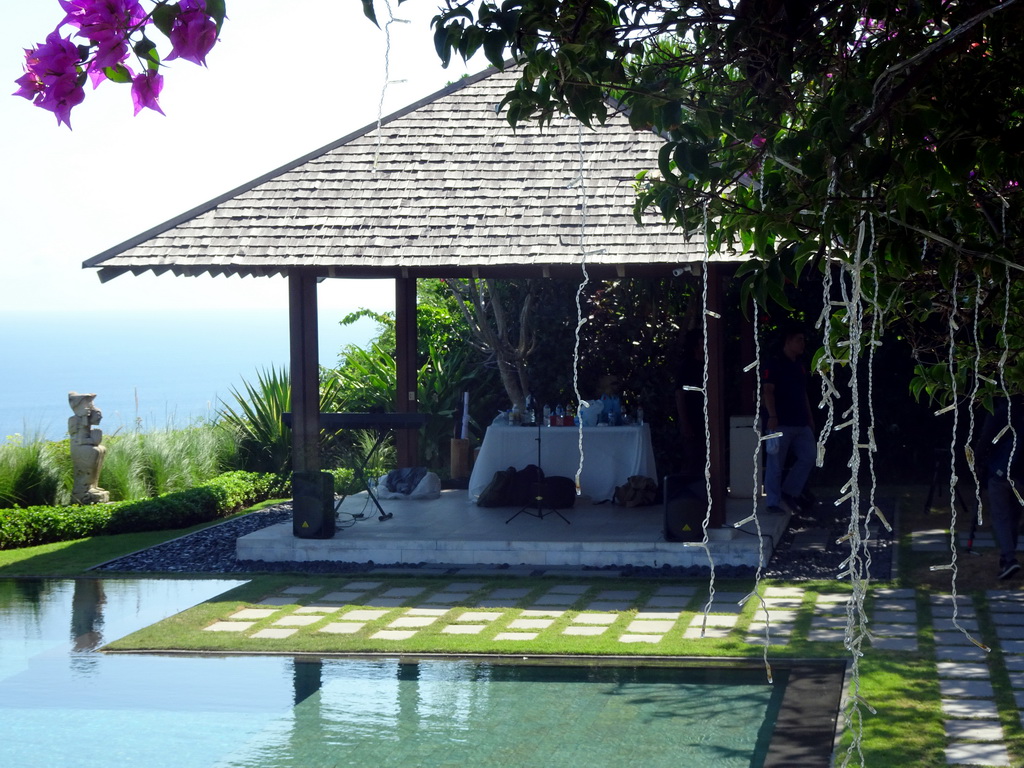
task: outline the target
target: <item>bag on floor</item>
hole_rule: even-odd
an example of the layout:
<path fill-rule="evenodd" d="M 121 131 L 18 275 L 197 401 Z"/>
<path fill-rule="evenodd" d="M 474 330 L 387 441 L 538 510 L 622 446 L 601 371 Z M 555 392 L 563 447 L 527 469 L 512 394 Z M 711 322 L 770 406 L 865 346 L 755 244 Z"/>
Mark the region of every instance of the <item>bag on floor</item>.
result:
<path fill-rule="evenodd" d="M 573 507 L 577 496 L 575 482 L 572 478 L 557 476 L 551 476 L 542 481 L 542 505 L 547 508 L 554 509 L 567 509 Z"/>
<path fill-rule="evenodd" d="M 536 465 L 530 464 L 520 470 L 515 471 L 510 494 L 510 505 L 526 506 L 535 503 L 535 486 L 544 480 L 544 472 Z"/>
<path fill-rule="evenodd" d="M 657 483 L 651 478 L 640 476 L 630 476 L 626 483 L 616 488 L 613 497 L 614 503 L 626 507 L 648 506 L 657 503 L 658 488 Z"/>
<path fill-rule="evenodd" d="M 513 505 L 511 489 L 517 472 L 513 466 L 507 469 L 496 471 L 492 479 L 480 494 L 477 500 L 477 505 L 481 507 L 500 507 Z"/>

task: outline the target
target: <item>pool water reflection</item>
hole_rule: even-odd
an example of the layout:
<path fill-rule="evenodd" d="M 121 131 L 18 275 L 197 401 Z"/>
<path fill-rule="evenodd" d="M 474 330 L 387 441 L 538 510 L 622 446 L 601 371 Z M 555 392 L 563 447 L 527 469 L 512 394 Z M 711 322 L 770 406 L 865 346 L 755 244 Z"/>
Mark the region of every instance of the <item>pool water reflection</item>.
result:
<path fill-rule="evenodd" d="M 84 768 L 122 766 L 192 768 L 301 766 L 561 766 L 761 766 L 785 685 L 766 686 L 763 671 L 708 668 L 526 665 L 462 660 L 324 659 L 280 657 L 191 657 L 97 654 L 96 647 L 236 586 L 240 582 L 221 580 L 0 580 L 0 766 Z"/>

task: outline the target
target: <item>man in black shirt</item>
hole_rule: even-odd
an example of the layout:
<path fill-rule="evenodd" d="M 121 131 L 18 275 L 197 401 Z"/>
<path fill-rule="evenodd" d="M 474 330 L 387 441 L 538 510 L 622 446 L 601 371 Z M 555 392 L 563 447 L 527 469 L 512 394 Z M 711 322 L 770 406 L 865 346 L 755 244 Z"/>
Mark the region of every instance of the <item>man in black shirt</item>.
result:
<path fill-rule="evenodd" d="M 787 505 L 792 512 L 800 511 L 799 502 L 815 460 L 816 444 L 813 429 L 813 416 L 807 392 L 808 372 L 802 360 L 806 343 L 804 332 L 797 327 L 784 331 L 782 353 L 769 361 L 762 373 L 763 393 L 762 400 L 766 417 L 764 434 L 782 433 L 779 437 L 766 441 L 768 455 L 764 481 L 767 508 L 770 513 L 782 513 Z M 787 460 L 792 450 L 793 463 L 783 478 Z"/>

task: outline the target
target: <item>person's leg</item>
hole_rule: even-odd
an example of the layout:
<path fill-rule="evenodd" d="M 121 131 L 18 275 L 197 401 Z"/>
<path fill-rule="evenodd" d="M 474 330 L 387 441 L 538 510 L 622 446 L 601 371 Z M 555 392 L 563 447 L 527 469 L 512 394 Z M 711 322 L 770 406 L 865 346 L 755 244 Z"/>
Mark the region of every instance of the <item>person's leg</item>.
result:
<path fill-rule="evenodd" d="M 789 433 L 790 441 L 790 447 L 793 453 L 794 461 L 787 474 L 781 488 L 782 496 L 799 499 L 803 493 L 805 486 L 815 462 L 817 450 L 815 438 L 810 427 L 784 427 L 783 431 Z"/>
<path fill-rule="evenodd" d="M 766 507 L 781 507 L 782 499 L 782 479 L 783 471 L 789 451 L 792 435 L 784 428 L 780 428 L 781 436 L 773 439 L 777 444 L 777 450 L 773 453 L 766 450 L 767 457 L 764 484 L 766 499 Z"/>
<path fill-rule="evenodd" d="M 1020 515 L 1019 506 L 1006 478 L 992 475 L 987 482 L 988 506 L 994 536 L 1000 551 L 999 568 L 1001 578 L 1016 562 L 1016 549 Z"/>

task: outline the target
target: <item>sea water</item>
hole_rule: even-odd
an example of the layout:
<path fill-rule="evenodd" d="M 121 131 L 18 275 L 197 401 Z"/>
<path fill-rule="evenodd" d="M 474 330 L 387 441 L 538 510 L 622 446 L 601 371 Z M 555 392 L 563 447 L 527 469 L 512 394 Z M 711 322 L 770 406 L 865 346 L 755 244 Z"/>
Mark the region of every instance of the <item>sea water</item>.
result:
<path fill-rule="evenodd" d="M 98 394 L 95 403 L 104 415 L 100 427 L 108 434 L 128 429 L 156 430 L 184 426 L 215 416 L 223 401 L 233 403 L 232 389 L 244 392 L 244 381 L 255 383 L 259 372 L 289 365 L 289 329 L 287 308 L 130 312 L 102 311 L 86 313 L 58 312 L 0 313 L 0 443 L 17 433 L 26 438 L 60 439 L 65 436 L 70 410 L 67 396 L 70 391 Z M 321 309 L 319 320 L 319 364 L 334 367 L 342 348 L 350 344 L 364 347 L 377 332 L 376 323 L 366 318 L 344 327 L 338 322 L 346 312 Z"/>

